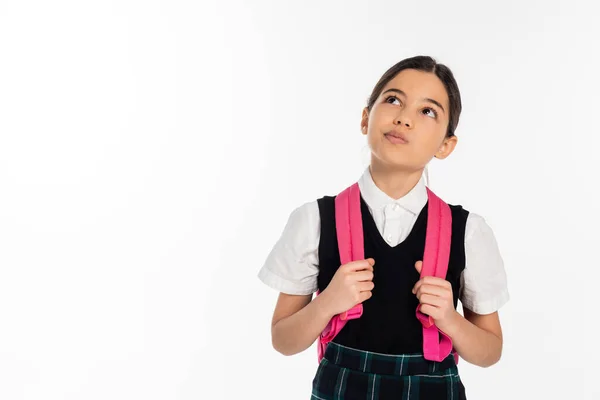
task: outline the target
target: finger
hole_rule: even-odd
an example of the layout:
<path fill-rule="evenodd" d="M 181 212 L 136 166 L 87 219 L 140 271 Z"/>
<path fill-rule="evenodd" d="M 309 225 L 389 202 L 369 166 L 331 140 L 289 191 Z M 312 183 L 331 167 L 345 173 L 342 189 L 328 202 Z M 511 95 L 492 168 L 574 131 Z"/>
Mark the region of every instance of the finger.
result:
<path fill-rule="evenodd" d="M 412 290 L 412 293 L 415 294 L 416 294 L 416 293 L 421 286 L 423 285 L 423 281 L 421 280 L 419 280 L 414 286 Z"/>
<path fill-rule="evenodd" d="M 444 304 L 444 300 L 440 297 L 428 294 L 424 294 L 420 296 L 419 300 L 422 305 L 428 305 L 433 306 L 437 308 L 442 307 Z"/>
<path fill-rule="evenodd" d="M 368 299 L 372 297 L 372 292 L 370 291 L 362 291 L 364 292 L 360 292 L 359 297 L 359 302 L 361 303 Z"/>
<path fill-rule="evenodd" d="M 431 276 L 426 276 L 421 279 L 421 281 L 425 284 L 443 287 L 450 287 L 450 282 L 445 279 Z"/>
<path fill-rule="evenodd" d="M 373 270 L 373 262 L 372 262 L 368 260 L 358 260 L 345 264 L 343 267 L 349 271 L 351 272 L 363 270 Z"/>
<path fill-rule="evenodd" d="M 438 286 L 423 284 L 412 293 L 416 294 L 418 298 L 420 295 L 427 294 L 436 296 L 444 298 L 448 296 L 449 294 L 448 290 L 445 288 Z"/>
<path fill-rule="evenodd" d="M 430 316 L 435 319 L 435 315 L 436 317 L 437 315 L 438 308 L 434 306 L 427 304 L 422 304 L 419 311 L 426 315 Z"/>
<path fill-rule="evenodd" d="M 372 291 L 374 287 L 374 283 L 372 282 L 359 282 L 357 286 L 358 286 L 359 291 L 363 292 L 364 291 Z"/>
<path fill-rule="evenodd" d="M 364 281 L 372 281 L 374 276 L 373 271 L 369 270 L 365 270 L 363 271 L 354 272 L 353 274 L 353 278 L 357 281 L 361 282 Z"/>
<path fill-rule="evenodd" d="M 413 288 L 413 293 L 416 293 L 422 285 L 426 284 L 424 280 L 425 279 L 420 279 L 415 285 Z"/>
<path fill-rule="evenodd" d="M 421 274 L 423 262 L 422 261 L 418 261 L 415 263 L 415 267 L 418 273 Z"/>

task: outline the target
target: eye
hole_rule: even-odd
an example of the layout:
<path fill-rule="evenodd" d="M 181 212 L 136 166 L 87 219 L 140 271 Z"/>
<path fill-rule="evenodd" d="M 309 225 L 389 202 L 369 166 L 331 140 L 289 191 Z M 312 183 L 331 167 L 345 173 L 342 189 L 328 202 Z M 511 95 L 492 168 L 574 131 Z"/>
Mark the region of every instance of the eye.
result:
<path fill-rule="evenodd" d="M 385 102 L 388 103 L 393 104 L 394 101 L 398 101 L 396 102 L 400 103 L 400 99 L 394 95 L 390 95 L 385 98 Z"/>
<path fill-rule="evenodd" d="M 437 118 L 438 114 L 437 113 L 434 109 L 430 108 L 425 108 L 423 111 L 424 114 L 433 118 Z"/>

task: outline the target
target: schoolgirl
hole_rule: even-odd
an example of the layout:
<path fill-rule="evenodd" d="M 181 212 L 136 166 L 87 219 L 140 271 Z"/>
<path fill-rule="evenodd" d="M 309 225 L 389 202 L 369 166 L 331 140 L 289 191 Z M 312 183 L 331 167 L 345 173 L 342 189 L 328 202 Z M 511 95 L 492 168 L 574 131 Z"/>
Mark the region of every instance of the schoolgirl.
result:
<path fill-rule="evenodd" d="M 426 55 L 403 60 L 390 68 L 377 83 L 362 113 L 360 129 L 367 139 L 371 152 L 371 162 L 355 185 L 359 191 L 362 258 L 342 263 L 340 253 L 340 216 L 336 221 L 336 196 L 326 196 L 300 206 L 292 212 L 281 236 L 270 253 L 258 276 L 267 285 L 280 292 L 272 319 L 272 342 L 275 349 L 286 356 L 305 351 L 317 340 L 323 351 L 312 385 L 312 399 L 466 399 L 466 391 L 458 372 L 457 359 L 484 367 L 494 365 L 501 357 L 503 339 L 498 311 L 509 299 L 505 269 L 493 231 L 482 217 L 457 205 L 449 205 L 451 237 L 443 276 L 423 274 L 423 259 L 428 238 L 433 193 L 425 184 L 422 173 L 433 157 L 443 160 L 452 153 L 457 143 L 456 131 L 462 106 L 459 89 L 451 70 Z M 439 332 L 434 341 L 449 339 L 452 350 L 435 359 L 424 352 L 424 333 L 426 322 L 418 318 L 419 312 L 431 321 Z M 343 327 L 329 342 L 323 339 L 332 322 L 359 306 L 360 316 L 344 319 Z M 458 300 L 462 303 L 464 316 L 457 312 Z"/>

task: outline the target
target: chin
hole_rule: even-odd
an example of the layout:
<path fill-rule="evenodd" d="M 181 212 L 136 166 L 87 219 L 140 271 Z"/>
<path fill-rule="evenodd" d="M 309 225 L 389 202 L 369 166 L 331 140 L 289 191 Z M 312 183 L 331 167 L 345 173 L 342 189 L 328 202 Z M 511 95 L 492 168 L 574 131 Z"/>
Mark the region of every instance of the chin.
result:
<path fill-rule="evenodd" d="M 414 171 L 423 170 L 427 164 L 427 160 L 422 159 L 421 157 L 417 157 L 404 149 L 401 151 L 389 151 L 391 149 L 379 148 L 375 151 L 371 151 L 371 163 L 376 163 L 381 166 L 392 169 L 398 169 L 408 171 Z"/>
<path fill-rule="evenodd" d="M 372 152 L 371 161 L 390 168 L 405 169 L 413 167 L 409 159 L 407 159 L 406 155 L 401 154 L 398 152 L 393 153 L 386 151 L 381 152 Z"/>

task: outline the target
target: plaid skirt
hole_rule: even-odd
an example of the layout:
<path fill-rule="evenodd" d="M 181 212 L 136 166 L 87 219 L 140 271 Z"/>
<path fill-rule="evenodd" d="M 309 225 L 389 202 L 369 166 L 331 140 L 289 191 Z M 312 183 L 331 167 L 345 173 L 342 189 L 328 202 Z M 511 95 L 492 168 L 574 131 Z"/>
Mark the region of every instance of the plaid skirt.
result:
<path fill-rule="evenodd" d="M 354 349 L 330 342 L 313 380 L 311 400 L 358 400 L 391 399 L 414 400 L 422 399 L 431 400 L 466 400 L 465 390 L 459 376 L 457 366 L 452 354 L 441 362 L 435 362 L 424 359 L 422 354 L 388 355 Z"/>

